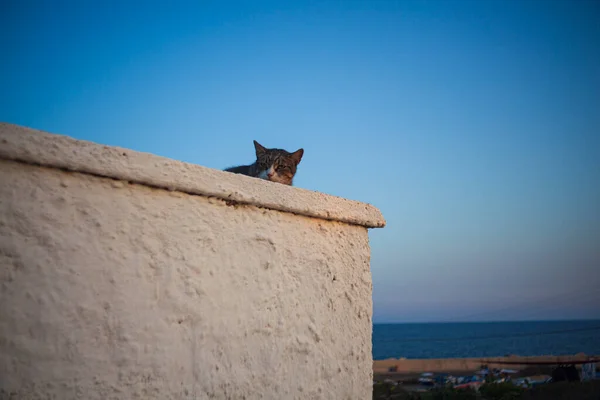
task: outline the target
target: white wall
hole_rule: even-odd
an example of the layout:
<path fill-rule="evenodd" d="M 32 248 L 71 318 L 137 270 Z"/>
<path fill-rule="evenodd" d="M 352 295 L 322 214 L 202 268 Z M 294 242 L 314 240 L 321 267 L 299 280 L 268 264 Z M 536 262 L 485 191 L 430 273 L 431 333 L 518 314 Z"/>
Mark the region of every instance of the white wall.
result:
<path fill-rule="evenodd" d="M 370 399 L 372 374 L 371 338 L 372 322 L 371 282 L 367 228 L 386 224 L 377 209 L 368 205 L 122 149 L 103 146 L 0 123 L 0 394 L 15 393 L 19 398 L 154 399 Z"/>

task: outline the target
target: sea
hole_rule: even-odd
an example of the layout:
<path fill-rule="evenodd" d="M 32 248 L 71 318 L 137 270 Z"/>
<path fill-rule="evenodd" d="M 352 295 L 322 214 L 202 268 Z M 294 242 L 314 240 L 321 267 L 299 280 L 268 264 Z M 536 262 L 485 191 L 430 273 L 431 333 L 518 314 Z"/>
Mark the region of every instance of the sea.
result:
<path fill-rule="evenodd" d="M 402 358 L 417 359 L 446 358 L 489 357 L 512 355 L 528 356 L 551 355 L 571 355 L 579 353 L 590 355 L 600 355 L 600 320 L 587 320 L 583 321 L 540 321 L 449 323 L 414 323 L 392 324 L 373 324 L 373 359 Z"/>

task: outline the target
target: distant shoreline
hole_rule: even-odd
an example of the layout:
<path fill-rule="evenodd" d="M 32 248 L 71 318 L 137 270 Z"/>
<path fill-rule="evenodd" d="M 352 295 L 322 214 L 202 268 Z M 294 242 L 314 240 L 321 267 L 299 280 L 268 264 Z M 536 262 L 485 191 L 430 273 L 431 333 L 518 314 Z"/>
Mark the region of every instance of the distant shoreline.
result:
<path fill-rule="evenodd" d="M 415 359 L 398 359 L 392 358 L 373 361 L 373 371 L 375 375 L 404 374 L 402 375 L 426 372 L 435 372 L 439 373 L 458 372 L 471 372 L 479 369 L 482 364 L 486 364 L 489 368 L 507 368 L 517 370 L 526 369 L 526 365 L 494 363 L 494 361 L 499 362 L 542 362 L 563 363 L 566 361 L 585 361 L 591 358 L 600 358 L 600 355 L 587 355 L 579 352 L 579 354 L 567 356 L 522 356 L 494 357 L 460 358 Z M 600 363 L 597 363 L 597 367 L 600 367 Z M 395 371 L 390 371 L 391 367 Z"/>

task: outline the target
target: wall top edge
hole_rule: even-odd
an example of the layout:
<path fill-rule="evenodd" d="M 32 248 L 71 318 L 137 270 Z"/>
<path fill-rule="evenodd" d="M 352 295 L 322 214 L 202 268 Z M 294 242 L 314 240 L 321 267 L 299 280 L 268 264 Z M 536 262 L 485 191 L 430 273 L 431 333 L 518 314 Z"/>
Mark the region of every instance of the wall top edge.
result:
<path fill-rule="evenodd" d="M 225 200 L 322 219 L 333 220 L 369 228 L 383 228 L 386 223 L 379 209 L 372 205 L 301 188 L 283 185 L 155 155 L 118 147 L 108 146 L 7 123 L 0 122 L 0 158 L 15 161 L 118 179 L 168 190 L 174 190 L 197 195 L 215 197 Z"/>

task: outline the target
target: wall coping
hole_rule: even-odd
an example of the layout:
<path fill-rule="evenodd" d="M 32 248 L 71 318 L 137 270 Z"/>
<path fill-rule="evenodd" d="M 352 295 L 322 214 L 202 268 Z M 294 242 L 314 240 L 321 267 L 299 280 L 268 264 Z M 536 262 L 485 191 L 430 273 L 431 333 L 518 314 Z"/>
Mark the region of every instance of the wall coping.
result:
<path fill-rule="evenodd" d="M 386 223 L 380 211 L 372 205 L 305 189 L 278 184 L 155 155 L 123 148 L 104 145 L 7 123 L 0 122 L 0 159 L 15 161 L 89 174 L 126 181 L 169 190 L 174 190 L 196 195 L 216 197 L 224 200 L 317 218 L 337 221 L 372 228 L 384 227 Z"/>

